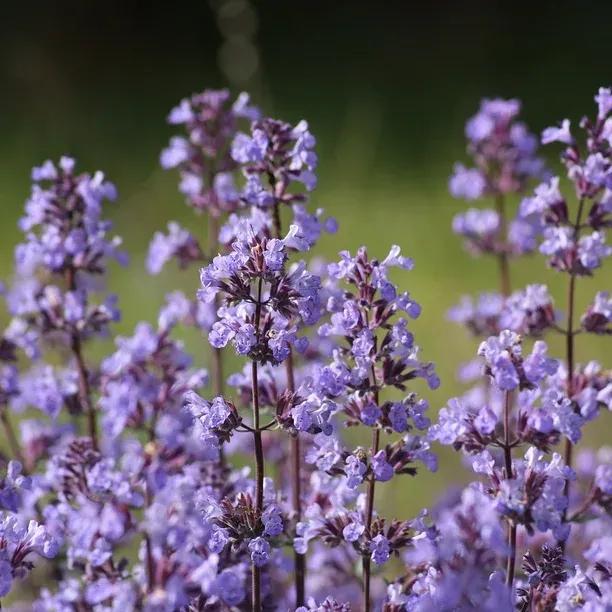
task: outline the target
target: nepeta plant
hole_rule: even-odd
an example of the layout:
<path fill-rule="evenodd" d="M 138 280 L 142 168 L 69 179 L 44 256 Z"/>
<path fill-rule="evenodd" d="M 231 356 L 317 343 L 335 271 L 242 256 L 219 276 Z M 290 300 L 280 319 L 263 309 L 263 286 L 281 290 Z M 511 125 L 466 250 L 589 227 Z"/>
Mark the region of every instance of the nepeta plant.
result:
<path fill-rule="evenodd" d="M 579 526 L 590 514 L 610 528 L 609 519 L 598 509 L 606 507 L 606 483 L 593 481 L 587 491 L 572 495 L 570 483 L 576 480 L 571 451 L 581 438 L 583 425 L 596 417 L 601 407 L 610 407 L 611 377 L 594 361 L 578 367 L 575 361 L 575 340 L 578 333 L 609 333 L 608 294 L 600 291 L 577 326 L 575 311 L 575 279 L 592 274 L 612 252 L 605 242 L 604 228 L 610 225 L 610 209 L 606 203 L 610 179 L 610 144 L 606 137 L 606 124 L 610 125 L 609 90 L 601 88 L 596 98 L 599 109 L 597 120 L 582 119 L 581 125 L 586 131 L 586 153 L 582 151 L 570 133 L 569 120 L 564 120 L 559 128 L 547 128 L 542 135 L 543 145 L 559 140 L 568 146 L 562 157 L 578 201 L 574 220 L 569 205 L 560 193 L 560 177 L 549 177 L 520 202 L 516 222 L 530 232 L 520 231 L 528 240 L 522 248 L 513 248 L 510 228 L 505 243 L 499 238 L 496 214 L 471 211 L 455 220 L 454 229 L 465 237 L 470 251 L 499 257 L 502 294 L 484 294 L 475 302 L 467 297 L 449 313 L 451 318 L 466 325 L 475 335 L 488 336 L 477 351 L 484 360 L 484 370 L 469 365 L 461 370 L 465 381 L 485 375 L 489 382 L 452 401 L 440 413 L 439 423 L 433 427 L 433 437 L 468 454 L 474 471 L 486 475 L 486 482 L 479 485 L 495 503 L 495 510 L 507 527 L 507 544 L 500 552 L 506 558 L 505 585 L 514 588 L 518 537 L 525 554 L 526 584 L 522 576 L 518 590 L 511 590 L 509 606 L 522 609 L 559 610 L 584 608 L 604 609 L 610 574 L 607 565 L 595 562 L 588 572 L 600 574 L 600 586 L 577 567 L 571 578 L 563 554 L 569 544 L 574 559 L 594 563 L 587 543 L 577 548 L 573 543 L 582 530 Z M 551 296 L 545 285 L 530 285 L 511 294 L 508 255 L 537 250 L 548 257 L 549 266 L 569 275 L 564 326 Z M 479 170 L 476 183 L 499 185 L 487 172 L 504 173 L 493 150 L 488 156 L 474 145 L 474 125 L 479 125 L 473 118 L 466 129 Z M 549 359 L 546 344 L 539 338 L 546 333 L 561 333 L 566 339 L 565 360 Z M 488 193 L 486 187 L 457 190 L 461 172 L 450 179 L 453 194 L 471 198 Z M 551 532 L 553 548 L 546 548 L 536 536 L 537 531 Z M 524 338 L 536 337 L 531 354 L 524 356 Z M 518 108 L 511 102 L 495 101 L 493 108 Z M 513 193 L 524 194 L 526 185 L 516 180 Z M 519 448 L 528 448 L 522 460 L 513 456 Z M 540 552 L 545 566 L 540 567 L 533 555 Z M 501 189 L 488 191 L 497 196 L 499 209 Z M 597 468 L 600 474 L 610 472 L 607 465 Z M 603 544 L 591 531 L 596 548 Z M 553 450 L 564 440 L 562 453 Z M 480 115 L 484 112 L 491 102 L 484 102 Z M 486 138 L 499 131 L 493 127 Z M 588 219 L 583 219 L 588 205 Z"/>
<path fill-rule="evenodd" d="M 36 611 L 132 610 L 159 611 L 270 610 L 320 611 L 607 610 L 612 596 L 612 451 L 575 451 L 584 425 L 612 404 L 611 373 L 595 361 L 576 361 L 579 334 L 610 335 L 612 308 L 609 292 L 599 290 L 582 316 L 576 312 L 575 287 L 581 277 L 594 275 L 612 251 L 603 232 L 612 223 L 612 93 L 599 90 L 597 119 L 581 121 L 586 137 L 579 145 L 567 120 L 543 132 L 542 143 L 563 142 L 567 182 L 547 171 L 537 153 L 537 140 L 517 118 L 520 106 L 516 100 L 486 100 L 465 128 L 473 168 L 456 165 L 450 192 L 467 200 L 493 199 L 495 209 L 469 209 L 452 223 L 472 254 L 498 260 L 500 292 L 465 298 L 449 314 L 479 338 L 476 360 L 460 368 L 462 380 L 476 385 L 461 397 L 448 400 L 432 425 L 425 394 L 440 385 L 432 363 L 422 359 L 411 328 L 422 308 L 394 279 L 414 264 L 396 245 L 380 260 L 363 247 L 328 263 L 309 256 L 324 233 L 336 232 L 336 221 L 308 205 L 316 183 L 316 142 L 305 121 L 294 124 L 264 117 L 243 93 L 233 102 L 228 92 L 208 90 L 185 99 L 169 113 L 168 122 L 183 130 L 160 155 L 162 167 L 179 171 L 179 190 L 202 221 L 189 230 L 172 221 L 153 237 L 145 266 L 156 275 L 173 259 L 195 280 L 192 298 L 176 290 L 167 295 L 155 323 L 140 321 L 129 336 L 117 336 L 112 329 L 119 316 L 116 298 L 105 292 L 108 261 L 126 262 L 103 212 L 117 193 L 101 172 L 80 175 L 69 157 L 34 168 L 32 193 L 19 226 L 25 237 L 15 250 L 15 278 L 2 290 L 11 319 L 0 338 L 0 419 L 7 439 L 0 474 L 0 598 L 15 590 Z M 454 446 L 477 476 L 476 481 L 415 517 L 391 515 L 376 493 L 417 473 L 418 464 L 436 471 L 435 443 Z M 511 261 L 539 250 L 567 280 L 567 298 L 559 314 L 547 286 L 535 282 L 520 290 L 511 288 Z M 180 325 L 194 328 L 210 346 L 211 388 L 207 371 L 188 354 L 174 332 Z M 88 346 L 101 336 L 113 338 L 113 350 L 96 363 Z M 565 337 L 565 355 L 551 356 L 543 337 L 552 332 Z M 561 193 L 564 181 L 576 194 L 575 206 Z M 227 376 L 237 358 L 244 366 Z"/>

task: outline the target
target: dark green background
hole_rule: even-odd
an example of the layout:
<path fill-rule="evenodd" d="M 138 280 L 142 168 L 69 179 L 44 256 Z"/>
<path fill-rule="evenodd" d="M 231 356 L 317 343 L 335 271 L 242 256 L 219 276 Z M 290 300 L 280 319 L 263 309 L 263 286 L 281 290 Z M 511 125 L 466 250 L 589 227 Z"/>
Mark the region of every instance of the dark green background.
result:
<path fill-rule="evenodd" d="M 471 260 L 449 229 L 452 216 L 466 206 L 449 198 L 445 187 L 453 162 L 463 157 L 463 124 L 483 96 L 521 97 L 525 117 L 535 132 L 563 118 L 594 112 L 593 95 L 599 85 L 612 83 L 612 4 L 583 2 L 498 3 L 494 2 L 283 2 L 270 0 L 250 3 L 252 19 L 226 17 L 221 24 L 223 31 L 252 32 L 259 59 L 258 72 L 246 83 L 229 83 L 236 91 L 246 86 L 268 113 L 293 122 L 306 117 L 319 140 L 320 186 L 312 200 L 339 218 L 342 231 L 320 244 L 325 256 L 365 243 L 380 256 L 395 242 L 416 259 L 416 270 L 399 279 L 424 306 L 424 316 L 413 326 L 425 357 L 437 361 L 444 385 L 428 396 L 436 409 L 459 389 L 453 379 L 458 362 L 474 354 L 477 344 L 445 319 L 445 310 L 463 294 L 496 287 L 496 269 L 492 262 Z M 172 131 L 163 121 L 169 109 L 180 97 L 203 88 L 228 85 L 226 76 L 218 69 L 218 53 L 223 40 L 217 21 L 219 10 L 229 15 L 238 5 L 198 2 L 115 2 L 35 2 L 3 3 L 0 20 L 0 277 L 10 274 L 12 250 L 19 236 L 15 225 L 28 192 L 30 166 L 65 153 L 76 156 L 82 169 L 102 168 L 119 187 L 121 198 L 110 212 L 133 260 L 130 269 L 112 269 L 110 286 L 120 293 L 125 316 L 119 330 L 127 333 L 139 318 L 153 318 L 165 291 L 177 287 L 195 291 L 198 276 L 173 269 L 154 279 L 144 274 L 143 263 L 149 238 L 172 217 L 204 232 L 204 221 L 192 217 L 176 191 L 176 175 L 159 170 L 158 155 Z M 424 504 L 458 473 L 446 452 L 439 476 L 408 481 L 385 500 L 399 499 L 412 510 Z M 543 259 L 538 256 L 517 265 L 513 273 L 515 287 L 534 281 L 549 282 L 562 309 L 565 279 L 545 270 Z M 578 339 L 578 359 L 599 358 L 609 366 L 611 352 L 601 339 Z M 609 265 L 596 279 L 579 282 L 579 301 L 584 306 L 597 289 L 612 287 Z M 203 339 L 188 338 L 198 360 L 206 357 Z M 546 153 L 555 165 L 558 151 L 552 146 Z M 599 440 L 604 441 L 606 428 L 600 427 Z"/>

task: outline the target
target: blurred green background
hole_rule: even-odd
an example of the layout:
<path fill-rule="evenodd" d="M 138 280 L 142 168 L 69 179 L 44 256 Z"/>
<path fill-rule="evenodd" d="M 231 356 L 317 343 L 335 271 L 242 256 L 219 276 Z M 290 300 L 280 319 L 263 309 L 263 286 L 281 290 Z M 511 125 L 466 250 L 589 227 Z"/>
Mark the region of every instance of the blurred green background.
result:
<path fill-rule="evenodd" d="M 414 329 L 425 358 L 436 360 L 443 383 L 438 392 L 426 394 L 436 410 L 461 389 L 454 380 L 457 364 L 475 353 L 477 342 L 445 319 L 445 312 L 462 294 L 497 288 L 495 263 L 471 258 L 450 231 L 451 217 L 467 206 L 448 197 L 447 179 L 455 159 L 464 159 L 463 124 L 483 96 L 520 97 L 524 103 L 524 118 L 536 132 L 566 116 L 575 119 L 594 110 L 593 96 L 598 86 L 612 83 L 611 3 L 588 2 L 458 2 L 326 1 L 294 2 L 238 0 L 152 3 L 131 1 L 78 2 L 58 1 L 3 3 L 0 22 L 0 278 L 10 275 L 13 247 L 19 239 L 16 223 L 29 189 L 30 166 L 68 152 L 78 159 L 80 169 L 103 169 L 119 188 L 121 200 L 109 211 L 132 259 L 129 269 L 113 268 L 109 285 L 121 295 L 124 317 L 118 331 L 127 333 L 139 319 L 153 319 L 165 292 L 178 286 L 190 292 L 197 286 L 197 275 L 172 269 L 153 279 L 144 273 L 144 257 L 152 233 L 174 218 L 204 232 L 204 221 L 193 217 L 176 190 L 177 174 L 160 170 L 157 157 L 173 131 L 164 123 L 168 110 L 183 96 L 206 87 L 229 86 L 236 92 L 247 88 L 268 114 L 293 122 L 306 117 L 318 139 L 320 183 L 312 201 L 339 219 L 341 232 L 322 241 L 319 253 L 328 256 L 366 242 L 372 253 L 384 256 L 393 242 L 416 259 L 416 269 L 400 279 L 425 309 Z M 456 456 L 444 452 L 438 475 L 406 480 L 384 498 L 407 513 L 428 503 L 453 481 L 461 479 Z M 565 279 L 545 270 L 543 259 L 537 256 L 514 266 L 513 286 L 535 281 L 549 282 L 562 309 Z M 597 358 L 610 367 L 611 349 L 600 339 L 578 339 L 578 359 Z M 595 280 L 579 281 L 579 302 L 583 307 L 598 289 L 612 287 L 609 265 Z M 595 444 L 609 439 L 609 418 L 588 434 Z M 201 338 L 188 339 L 197 359 L 206 359 L 206 349 Z M 546 152 L 555 168 L 557 150 Z M 554 339 L 553 354 L 562 350 Z"/>

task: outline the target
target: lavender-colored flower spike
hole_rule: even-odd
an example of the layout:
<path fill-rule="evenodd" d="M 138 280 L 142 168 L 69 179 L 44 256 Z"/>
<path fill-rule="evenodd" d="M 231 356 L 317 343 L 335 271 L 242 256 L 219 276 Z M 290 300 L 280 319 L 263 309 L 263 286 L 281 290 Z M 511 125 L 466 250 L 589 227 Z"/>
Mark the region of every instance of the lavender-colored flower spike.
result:
<path fill-rule="evenodd" d="M 180 175 L 180 190 L 185 196 L 187 203 L 198 211 L 206 210 L 215 217 L 222 212 L 232 212 L 239 204 L 238 193 L 233 183 L 233 171 L 237 166 L 229 154 L 230 146 L 241 121 L 251 121 L 258 118 L 259 112 L 255 107 L 251 106 L 247 94 L 241 94 L 232 104 L 228 90 L 205 90 L 181 101 L 168 115 L 168 124 L 184 126 L 186 135 L 173 137 L 167 148 L 162 151 L 160 158 L 161 166 L 167 169 L 178 168 Z"/>
<path fill-rule="evenodd" d="M 467 122 L 465 132 L 468 142 L 468 152 L 476 167 L 467 170 L 461 163 L 456 165 L 454 174 L 450 181 L 450 190 L 453 197 L 475 200 L 491 195 L 504 195 L 523 191 L 529 180 L 543 176 L 543 161 L 536 156 L 537 139 L 518 118 L 521 103 L 517 100 L 486 99 L 481 102 L 479 112 Z"/>

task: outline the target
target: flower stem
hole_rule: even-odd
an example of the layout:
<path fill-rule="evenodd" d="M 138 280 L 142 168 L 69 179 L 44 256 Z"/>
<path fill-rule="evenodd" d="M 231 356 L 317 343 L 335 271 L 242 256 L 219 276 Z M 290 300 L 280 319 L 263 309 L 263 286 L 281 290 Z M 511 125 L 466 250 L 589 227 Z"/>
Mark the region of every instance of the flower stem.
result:
<path fill-rule="evenodd" d="M 223 360 L 223 353 L 222 348 L 212 347 L 212 361 L 211 365 L 212 373 L 213 392 L 216 397 L 222 397 L 224 393 Z M 217 217 L 210 213 L 208 220 L 208 235 L 207 242 L 208 256 L 212 259 L 218 249 L 218 243 L 219 221 Z M 226 466 L 226 459 L 224 446 L 220 444 L 219 453 L 219 461 L 222 469 L 224 470 Z M 216 293 L 214 299 L 214 308 L 216 313 L 220 305 L 220 294 Z M 211 185 L 213 180 L 211 176 Z"/>
<path fill-rule="evenodd" d="M 499 271 L 501 292 L 504 297 L 508 297 L 511 292 L 511 285 L 508 254 L 507 223 L 504 198 L 502 194 L 498 194 L 495 201 L 500 223 L 500 234 L 503 239 L 502 249 L 498 254 Z M 504 423 L 504 458 L 506 478 L 513 479 L 512 466 L 512 446 L 510 434 L 510 415 L 512 407 L 512 398 L 511 393 L 507 391 L 506 395 L 503 415 Z M 514 578 L 516 559 L 516 525 L 512 522 L 508 523 L 508 547 L 509 551 L 506 566 L 506 585 L 511 586 Z"/>
<path fill-rule="evenodd" d="M 505 208 L 505 201 L 503 195 L 499 194 L 495 200 L 500 222 L 500 234 L 503 239 L 503 246 L 501 252 L 498 253 L 498 258 L 500 277 L 502 295 L 506 297 L 511 294 L 511 286 L 509 266 L 507 247 L 507 224 Z"/>
<path fill-rule="evenodd" d="M 576 275 L 573 263 L 569 271 L 569 278 L 567 298 L 567 318 L 565 334 L 566 338 L 567 385 L 567 394 L 570 401 L 574 393 L 575 346 L 574 316 L 575 304 Z M 578 242 L 584 205 L 584 198 L 580 198 L 576 220 L 574 227 L 574 239 L 576 243 Z M 566 466 L 571 468 L 573 459 L 573 443 L 568 439 L 565 440 L 564 458 Z M 568 501 L 569 507 L 570 487 L 570 480 L 566 478 L 564 493 Z M 563 514 L 563 521 L 565 522 L 567 515 L 567 507 Z M 560 543 L 563 550 L 565 547 L 565 542 Z"/>
<path fill-rule="evenodd" d="M 73 330 L 70 339 L 71 349 L 76 360 L 77 368 L 79 389 L 79 393 L 81 401 L 86 408 L 89 438 L 91 438 L 93 449 L 98 450 L 97 428 L 95 408 L 91 398 L 91 390 L 89 382 L 89 376 L 82 352 L 82 345 L 81 338 L 77 330 Z M 66 273 L 66 278 L 69 290 L 76 291 L 76 271 L 73 267 L 69 267 Z"/>
<path fill-rule="evenodd" d="M 153 556 L 151 538 L 145 529 L 144 535 L 146 558 L 146 560 L 147 593 L 152 593 L 155 587 L 155 564 Z M 145 507 L 149 508 L 151 504 L 151 496 L 148 484 L 145 482 Z"/>
<path fill-rule="evenodd" d="M 260 520 L 263 510 L 264 463 L 264 459 L 260 421 L 258 375 L 258 364 L 255 358 L 252 362 L 252 393 L 253 427 L 255 457 L 256 477 L 255 513 L 258 521 Z M 260 612 L 261 608 L 261 574 L 260 569 L 253 561 L 252 566 L 252 612 Z M 261 276 L 258 282 L 258 292 L 255 319 L 256 334 L 259 338 L 260 329 L 262 282 Z"/>
<path fill-rule="evenodd" d="M 222 396 L 224 391 L 223 368 L 222 357 L 223 353 L 220 348 L 213 348 L 212 357 L 213 389 L 215 396 Z M 210 258 L 214 257 L 218 247 L 218 219 L 211 214 L 208 223 L 208 248 Z M 214 300 L 215 312 L 220 305 L 219 294 L 217 293 Z"/>
<path fill-rule="evenodd" d="M 506 478 L 513 479 L 512 460 L 512 448 L 510 428 L 510 415 L 512 404 L 512 396 L 511 392 L 506 392 L 503 417 L 504 423 L 504 459 Z M 516 532 L 517 530 L 515 522 L 509 522 L 508 529 L 508 542 L 509 550 L 506 567 L 506 585 L 512 586 L 515 572 L 516 554 Z"/>
<path fill-rule="evenodd" d="M 296 522 L 300 521 L 302 516 L 301 501 L 301 448 L 299 432 L 290 440 L 291 450 L 291 456 L 292 504 Z M 305 601 L 305 577 L 306 569 L 305 556 L 294 550 L 294 567 L 295 579 L 296 607 L 303 606 Z M 287 389 L 293 394 L 295 391 L 295 383 L 293 357 L 292 351 L 290 346 L 289 354 L 285 363 L 287 380 Z M 282 234 L 282 229 L 278 202 L 275 202 L 273 210 L 273 224 L 275 237 L 281 240 Z"/>
<path fill-rule="evenodd" d="M 363 605 L 365 612 L 370 612 L 370 593 L 371 571 L 371 560 L 369 554 L 364 554 L 363 559 Z M 372 525 L 374 501 L 375 489 L 375 480 L 373 476 L 369 476 L 366 505 L 366 533 L 369 534 Z M 380 430 L 374 429 L 372 433 L 371 451 L 372 457 L 378 452 L 380 440 Z"/>
<path fill-rule="evenodd" d="M 365 612 L 370 612 L 371 608 L 370 595 L 371 571 L 371 560 L 369 554 L 363 554 L 363 607 Z M 375 478 L 371 473 L 368 484 L 366 503 L 366 533 L 369 538 L 373 518 L 375 489 Z M 371 458 L 378 452 L 380 444 L 380 430 L 376 428 L 372 430 L 371 449 Z M 378 389 L 376 385 L 376 377 L 374 365 L 373 364 L 371 370 L 372 380 L 372 384 L 374 388 L 374 399 L 377 407 L 379 403 L 379 398 Z"/>

